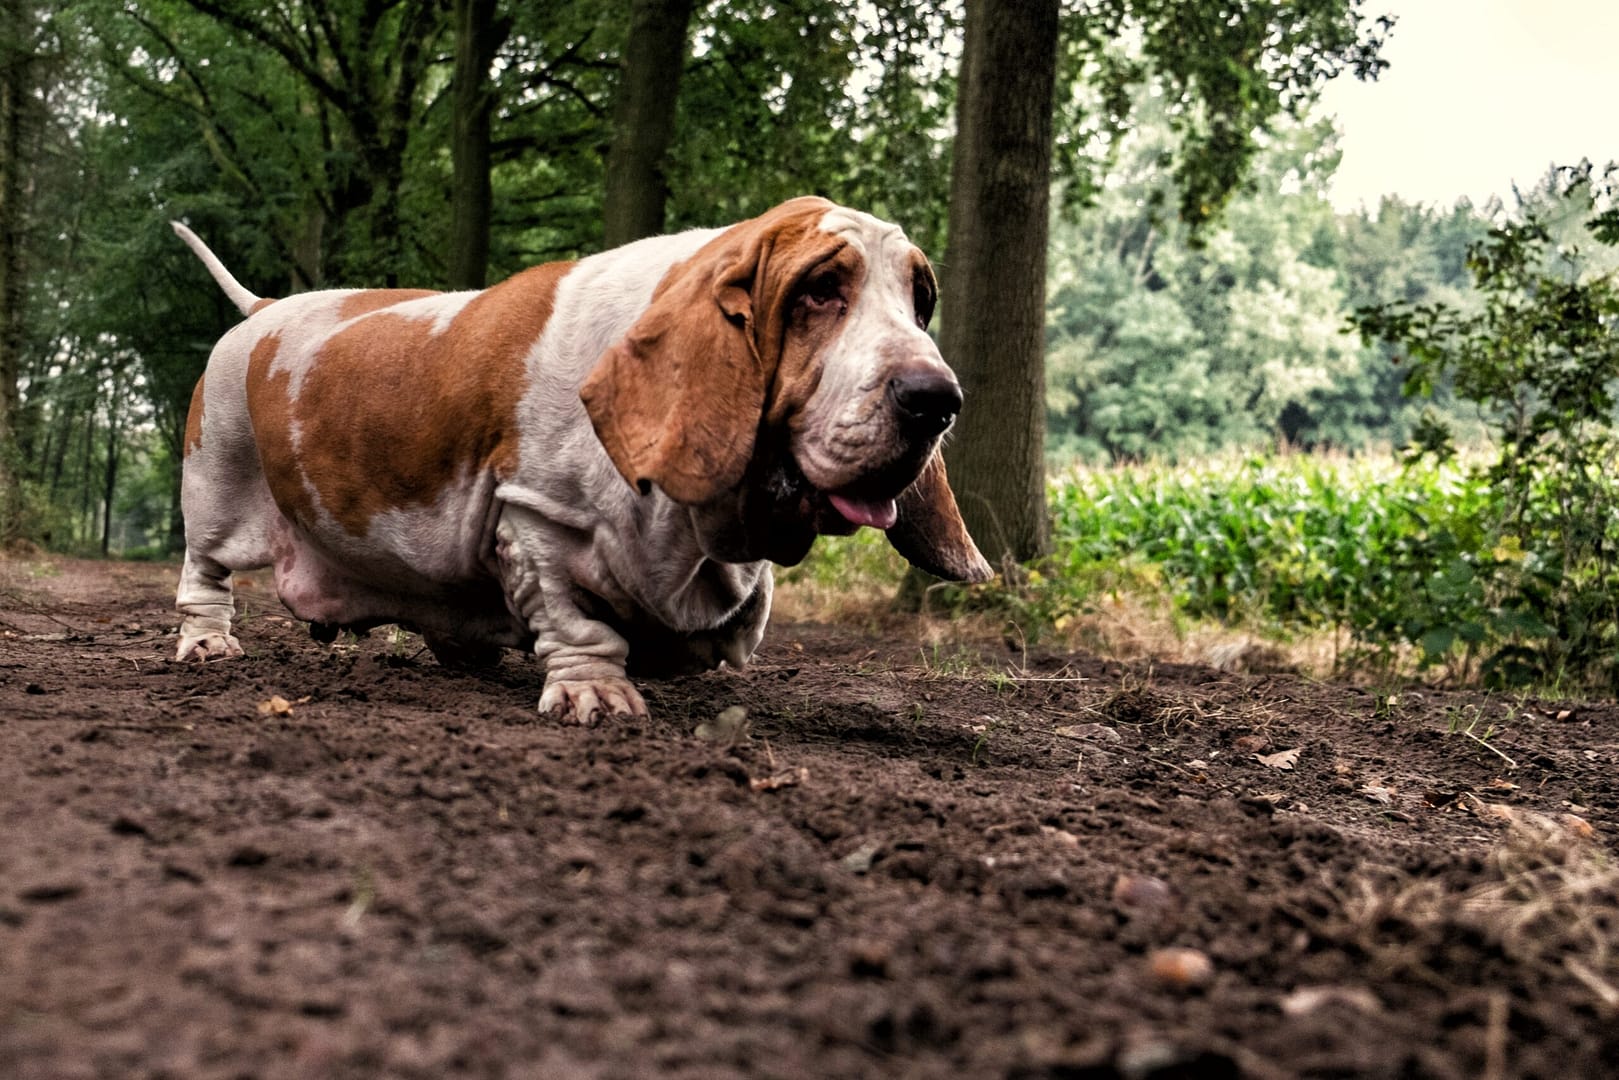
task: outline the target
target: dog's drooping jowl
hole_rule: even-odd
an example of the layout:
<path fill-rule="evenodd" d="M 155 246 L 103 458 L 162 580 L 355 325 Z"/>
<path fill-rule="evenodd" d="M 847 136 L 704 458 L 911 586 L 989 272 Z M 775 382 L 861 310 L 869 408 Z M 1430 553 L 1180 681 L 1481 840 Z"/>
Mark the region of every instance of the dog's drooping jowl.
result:
<path fill-rule="evenodd" d="M 182 492 L 187 551 L 178 594 L 180 659 L 238 656 L 230 573 L 271 565 L 282 602 L 318 636 L 391 622 L 419 630 L 441 662 L 488 663 L 505 647 L 531 648 L 548 673 L 539 708 L 579 718 L 646 712 L 625 668 L 654 675 L 745 663 L 760 641 L 770 611 L 773 563 L 799 562 L 816 536 L 876 527 L 913 563 L 946 579 L 980 581 L 992 574 L 962 525 L 938 449 L 962 402 L 960 387 L 925 330 L 936 297 L 932 267 L 897 226 L 817 198 L 799 198 L 733 227 L 651 238 L 575 262 L 540 265 L 483 291 L 326 290 L 269 301 L 249 293 L 187 228 L 174 225 L 247 318 L 221 338 L 194 393 L 186 434 Z"/>

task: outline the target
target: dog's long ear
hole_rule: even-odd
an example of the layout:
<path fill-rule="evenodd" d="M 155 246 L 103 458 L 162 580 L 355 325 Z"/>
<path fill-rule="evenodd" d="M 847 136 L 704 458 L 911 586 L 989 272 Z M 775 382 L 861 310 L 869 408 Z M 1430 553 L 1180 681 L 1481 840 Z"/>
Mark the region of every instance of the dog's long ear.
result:
<path fill-rule="evenodd" d="M 915 482 L 898 497 L 898 521 L 886 531 L 888 539 L 897 551 L 918 568 L 946 580 L 974 583 L 988 581 L 995 575 L 969 535 L 948 482 L 943 456 L 936 450 Z"/>
<path fill-rule="evenodd" d="M 581 396 L 596 432 L 620 474 L 645 494 L 653 483 L 678 502 L 704 503 L 739 482 L 751 457 L 766 395 L 767 374 L 753 344 L 753 312 L 747 282 L 752 267 L 733 259 L 721 259 L 705 248 L 662 283 L 652 302 L 622 340 L 607 350 L 581 387 Z"/>
<path fill-rule="evenodd" d="M 737 485 L 744 477 L 779 366 L 790 286 L 831 239 L 815 236 L 815 224 L 832 204 L 816 197 L 794 199 L 716 236 L 661 282 L 650 305 L 622 340 L 607 351 L 581 387 L 581 396 L 596 432 L 619 472 L 644 494 L 654 484 L 680 503 L 705 503 Z"/>

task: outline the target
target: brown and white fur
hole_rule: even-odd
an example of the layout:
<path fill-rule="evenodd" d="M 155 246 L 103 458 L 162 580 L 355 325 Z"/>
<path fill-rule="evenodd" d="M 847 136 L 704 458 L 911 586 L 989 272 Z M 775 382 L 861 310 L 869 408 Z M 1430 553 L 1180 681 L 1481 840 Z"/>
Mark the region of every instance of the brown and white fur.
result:
<path fill-rule="evenodd" d="M 416 628 L 444 662 L 489 663 L 502 647 L 532 648 L 548 673 L 539 708 L 577 717 L 646 713 L 625 665 L 656 674 L 744 664 L 759 643 L 770 611 L 772 562 L 797 563 L 817 535 L 878 526 L 911 562 L 948 579 L 984 581 L 991 571 L 964 530 L 937 450 L 962 400 L 955 380 L 925 330 L 936 290 L 931 266 L 897 226 L 817 198 L 799 198 L 739 225 L 647 239 L 576 262 L 540 265 L 483 291 L 328 290 L 263 301 L 241 286 L 190 230 L 174 225 L 246 318 L 219 341 L 194 394 L 186 432 L 182 498 L 187 551 L 178 594 L 180 659 L 238 657 L 230 572 L 272 565 L 279 597 L 319 637 L 389 622 Z"/>

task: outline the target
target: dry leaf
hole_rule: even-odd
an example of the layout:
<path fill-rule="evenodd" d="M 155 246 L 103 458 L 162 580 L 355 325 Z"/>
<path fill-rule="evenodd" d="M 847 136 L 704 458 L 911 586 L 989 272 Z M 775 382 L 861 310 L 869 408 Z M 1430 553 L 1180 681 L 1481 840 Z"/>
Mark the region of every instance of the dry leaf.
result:
<path fill-rule="evenodd" d="M 1295 767 L 1302 748 L 1293 748 L 1266 755 L 1254 754 L 1255 759 L 1265 766 L 1279 770 L 1290 771 Z"/>
<path fill-rule="evenodd" d="M 292 703 L 280 695 L 272 695 L 268 700 L 258 703 L 257 710 L 262 715 L 289 715 L 292 711 Z"/>
<path fill-rule="evenodd" d="M 720 712 L 713 720 L 699 724 L 694 733 L 698 738 L 727 745 L 731 745 L 747 738 L 749 723 L 747 719 L 747 710 L 741 706 L 731 706 Z"/>
<path fill-rule="evenodd" d="M 1375 785 L 1367 784 L 1357 789 L 1358 793 L 1371 800 L 1383 804 L 1388 804 L 1392 802 L 1392 789 Z"/>
<path fill-rule="evenodd" d="M 1565 829 L 1581 840 L 1588 841 L 1595 839 L 1595 830 L 1588 821 L 1578 815 L 1571 813 L 1566 813 L 1561 816 L 1561 821 Z"/>
<path fill-rule="evenodd" d="M 750 779 L 750 787 L 754 792 L 776 790 L 783 787 L 795 786 L 808 780 L 808 769 L 804 767 L 798 767 L 777 773 L 770 777 L 754 778 Z"/>

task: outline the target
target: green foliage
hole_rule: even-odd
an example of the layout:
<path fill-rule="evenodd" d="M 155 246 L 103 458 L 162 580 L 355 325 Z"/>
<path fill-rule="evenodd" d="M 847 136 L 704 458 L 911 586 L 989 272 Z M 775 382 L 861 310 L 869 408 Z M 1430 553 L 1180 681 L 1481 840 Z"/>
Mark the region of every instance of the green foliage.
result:
<path fill-rule="evenodd" d="M 1158 466 L 1076 473 L 1053 490 L 1059 543 L 1052 570 L 1061 577 L 1077 577 L 1116 560 L 1142 561 L 1157 567 L 1178 608 L 1190 615 L 1250 622 L 1279 631 L 1328 630 L 1345 632 L 1364 648 L 1387 654 L 1406 643 L 1418 644 L 1427 663 L 1474 653 L 1481 643 L 1534 630 L 1496 609 L 1480 586 L 1480 569 L 1515 560 L 1517 552 L 1500 549 L 1486 528 L 1492 511 L 1487 487 L 1456 466 L 1402 469 L 1370 459 L 1336 460 L 1306 456 L 1250 457 L 1176 469 Z"/>
<path fill-rule="evenodd" d="M 937 586 L 927 607 L 937 613 L 987 612 L 1005 619 L 1031 642 L 1060 632 L 1109 594 L 1167 598 L 1176 615 L 1243 625 L 1275 638 L 1328 632 L 1345 640 L 1344 661 L 1399 667 L 1409 655 L 1424 665 L 1447 664 L 1459 678 L 1480 674 L 1499 682 L 1548 673 L 1523 669 L 1519 658 L 1541 647 L 1554 629 L 1513 599 L 1545 576 L 1542 560 L 1498 528 L 1502 506 L 1486 474 L 1459 461 L 1398 463 L 1389 457 L 1333 458 L 1311 455 L 1222 456 L 1190 465 L 1148 464 L 1069 471 L 1051 483 L 1054 553 L 1013 580 L 975 588 Z M 875 533 L 820 544 L 784 581 L 897 582 L 900 568 Z"/>
<path fill-rule="evenodd" d="M 1614 393 L 1619 374 L 1619 213 L 1615 209 L 1615 167 L 1598 175 L 1588 165 L 1561 171 L 1525 204 L 1520 218 L 1499 225 L 1470 249 L 1467 260 L 1482 300 L 1475 311 L 1440 303 L 1396 302 L 1365 307 L 1356 316 L 1365 336 L 1398 346 L 1410 355 L 1406 389 L 1423 395 L 1450 379 L 1458 396 L 1479 405 L 1499 447 L 1493 460 L 1473 471 L 1494 495 L 1489 531 L 1521 545 L 1522 557 L 1472 568 L 1472 578 L 1455 583 L 1489 597 L 1521 624 L 1543 631 L 1523 641 L 1507 640 L 1490 657 L 1491 672 L 1505 680 L 1575 676 L 1619 688 L 1619 507 L 1612 466 L 1619 448 Z M 1452 442 L 1442 420 L 1428 424 L 1420 450 L 1436 457 L 1450 453 Z"/>
<path fill-rule="evenodd" d="M 1388 63 L 1378 55 L 1393 19 L 1368 16 L 1366 0 L 1240 0 L 1236 3 L 1195 0 L 1087 0 L 1067 7 L 1060 58 L 1059 137 L 1056 156 L 1057 174 L 1069 178 L 1069 205 L 1085 205 L 1103 186 L 1094 170 L 1096 145 L 1113 146 L 1130 127 L 1144 88 L 1150 87 L 1173 134 L 1175 153 L 1164 156 L 1163 165 L 1172 170 L 1173 190 L 1162 192 L 1154 207 L 1174 202 L 1180 222 L 1196 228 L 1214 219 L 1243 181 L 1274 120 L 1280 116 L 1301 117 L 1324 81 L 1347 71 L 1361 79 L 1375 79 Z"/>
<path fill-rule="evenodd" d="M 1362 345 L 1346 326 L 1351 305 L 1381 294 L 1464 303 L 1465 268 L 1456 252 L 1487 226 L 1468 206 L 1443 214 L 1386 199 L 1377 214 L 1335 215 L 1322 193 L 1338 159 L 1335 131 L 1326 122 L 1280 124 L 1251 165 L 1248 189 L 1233 199 L 1222 219 L 1197 233 L 1161 212 L 1174 184 L 1164 165 L 1176 138 L 1160 102 L 1150 98 L 1133 106 L 1137 124 L 1120 141 L 1102 187 L 1082 220 L 1055 222 L 1048 270 L 1047 441 L 1055 460 L 1190 459 L 1226 448 L 1286 444 L 1357 449 L 1403 440 L 1415 421 L 1415 409 L 1400 394 L 1400 376 L 1382 349 Z"/>

